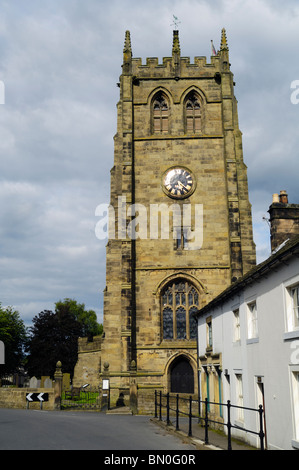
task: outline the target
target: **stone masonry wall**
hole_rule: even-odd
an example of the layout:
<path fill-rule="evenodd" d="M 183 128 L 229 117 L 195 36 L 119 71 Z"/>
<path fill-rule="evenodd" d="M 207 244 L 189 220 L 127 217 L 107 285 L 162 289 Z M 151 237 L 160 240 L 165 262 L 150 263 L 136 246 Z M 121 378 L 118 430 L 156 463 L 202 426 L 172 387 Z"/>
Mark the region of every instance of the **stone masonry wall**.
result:
<path fill-rule="evenodd" d="M 41 393 L 41 392 L 49 394 L 49 402 L 43 402 L 42 406 L 43 410 L 54 410 L 54 389 L 36 388 L 0 388 L 0 408 L 11 408 L 26 409 L 27 407 L 26 394 L 31 393 Z M 31 409 L 40 409 L 40 402 L 30 402 L 29 407 Z"/>

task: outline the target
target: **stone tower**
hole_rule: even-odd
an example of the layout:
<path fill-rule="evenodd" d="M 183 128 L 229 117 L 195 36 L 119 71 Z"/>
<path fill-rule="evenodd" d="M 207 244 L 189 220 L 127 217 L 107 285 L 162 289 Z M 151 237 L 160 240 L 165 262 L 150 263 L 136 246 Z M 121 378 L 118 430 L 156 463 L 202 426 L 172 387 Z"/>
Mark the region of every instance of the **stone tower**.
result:
<path fill-rule="evenodd" d="M 222 30 L 220 50 L 212 56 L 209 64 L 205 57 L 195 57 L 192 63 L 188 57 L 181 57 L 179 34 L 176 29 L 173 33 L 172 55 L 159 64 L 157 58 L 147 58 L 145 65 L 140 58 L 133 58 L 130 33 L 126 31 L 120 82 L 120 99 L 117 106 L 117 130 L 114 140 L 115 146 L 114 165 L 111 171 L 110 235 L 107 246 L 106 271 L 106 286 L 104 294 L 104 335 L 99 353 L 101 378 L 104 363 L 109 363 L 109 371 L 112 399 L 122 392 L 127 400 L 133 373 L 137 392 L 139 412 L 148 408 L 148 403 L 153 404 L 154 390 L 197 394 L 196 324 L 193 314 L 200 308 L 255 265 L 255 247 L 252 234 L 251 208 L 248 197 L 247 173 L 242 154 L 242 136 L 238 123 L 237 104 L 225 30 Z M 83 360 L 79 353 L 79 362 Z"/>

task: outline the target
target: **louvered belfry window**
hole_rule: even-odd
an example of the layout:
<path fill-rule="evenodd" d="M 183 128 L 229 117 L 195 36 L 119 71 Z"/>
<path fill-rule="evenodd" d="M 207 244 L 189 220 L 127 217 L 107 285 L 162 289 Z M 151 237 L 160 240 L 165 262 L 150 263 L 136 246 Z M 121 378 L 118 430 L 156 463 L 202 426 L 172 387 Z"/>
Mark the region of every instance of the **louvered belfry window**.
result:
<path fill-rule="evenodd" d="M 169 106 L 167 100 L 165 96 L 161 91 L 156 96 L 153 102 L 153 128 L 154 134 L 163 134 L 168 133 L 169 127 Z"/>
<path fill-rule="evenodd" d="M 201 132 L 201 107 L 199 99 L 195 92 L 191 92 L 188 96 L 185 106 L 186 126 L 186 133 L 191 134 L 196 134 Z"/>

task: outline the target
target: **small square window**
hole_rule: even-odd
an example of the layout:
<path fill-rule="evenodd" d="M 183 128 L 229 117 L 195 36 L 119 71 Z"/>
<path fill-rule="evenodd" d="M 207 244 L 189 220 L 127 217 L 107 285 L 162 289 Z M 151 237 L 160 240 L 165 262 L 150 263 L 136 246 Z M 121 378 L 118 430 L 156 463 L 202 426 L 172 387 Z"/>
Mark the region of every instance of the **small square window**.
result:
<path fill-rule="evenodd" d="M 176 250 L 182 250 L 186 248 L 188 243 L 188 233 L 189 229 L 188 228 L 178 227 L 174 227 L 175 247 Z"/>

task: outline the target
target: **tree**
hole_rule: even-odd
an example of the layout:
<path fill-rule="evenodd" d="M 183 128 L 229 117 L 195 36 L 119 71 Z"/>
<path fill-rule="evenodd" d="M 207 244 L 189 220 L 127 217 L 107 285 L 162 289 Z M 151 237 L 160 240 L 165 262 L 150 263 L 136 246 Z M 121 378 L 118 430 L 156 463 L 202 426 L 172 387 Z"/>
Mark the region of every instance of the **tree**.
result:
<path fill-rule="evenodd" d="M 97 317 L 96 313 L 92 310 L 85 310 L 85 304 L 76 303 L 78 301 L 71 299 L 67 298 L 63 301 L 59 301 L 55 303 L 55 312 L 57 313 L 61 310 L 67 308 L 77 321 L 81 324 L 82 328 L 81 336 L 86 337 L 101 335 L 103 331 L 102 325 L 97 322 Z"/>
<path fill-rule="evenodd" d="M 57 323 L 55 315 L 52 311 L 46 310 L 41 312 L 32 319 L 33 325 L 30 329 L 30 339 L 28 345 L 28 351 L 29 353 L 27 361 L 27 369 L 30 376 L 53 375 L 53 364 L 55 364 L 55 354 L 56 340 L 55 340 L 57 328 Z"/>
<path fill-rule="evenodd" d="M 20 316 L 19 312 L 10 307 L 3 308 L 0 303 L 0 340 L 4 343 L 5 349 L 5 364 L 0 367 L 1 375 L 9 374 L 14 372 L 23 365 L 24 357 L 24 353 L 28 337 L 26 328 Z"/>
<path fill-rule="evenodd" d="M 81 325 L 67 309 L 61 309 L 58 313 L 46 310 L 40 313 L 33 318 L 33 327 L 30 328 L 31 334 L 29 345 L 29 354 L 27 364 L 28 374 L 40 377 L 43 375 L 49 375 L 53 377 L 55 370 L 57 361 L 60 360 L 63 364 L 63 372 L 69 372 L 72 376 L 77 359 L 77 342 L 82 330 Z"/>
<path fill-rule="evenodd" d="M 84 336 L 91 336 L 101 333 L 101 327 L 96 320 L 96 314 L 91 310 L 86 312 L 84 304 L 78 304 L 75 300 L 69 299 L 65 299 L 64 301 L 60 301 L 55 304 L 55 312 L 47 310 L 41 312 L 33 318 L 33 325 L 30 329 L 31 334 L 28 349 L 29 354 L 27 363 L 27 367 L 29 374 L 39 377 L 43 375 L 49 375 L 53 377 L 58 359 L 62 362 L 63 372 L 67 372 L 73 375 L 78 356 L 78 338 Z"/>

